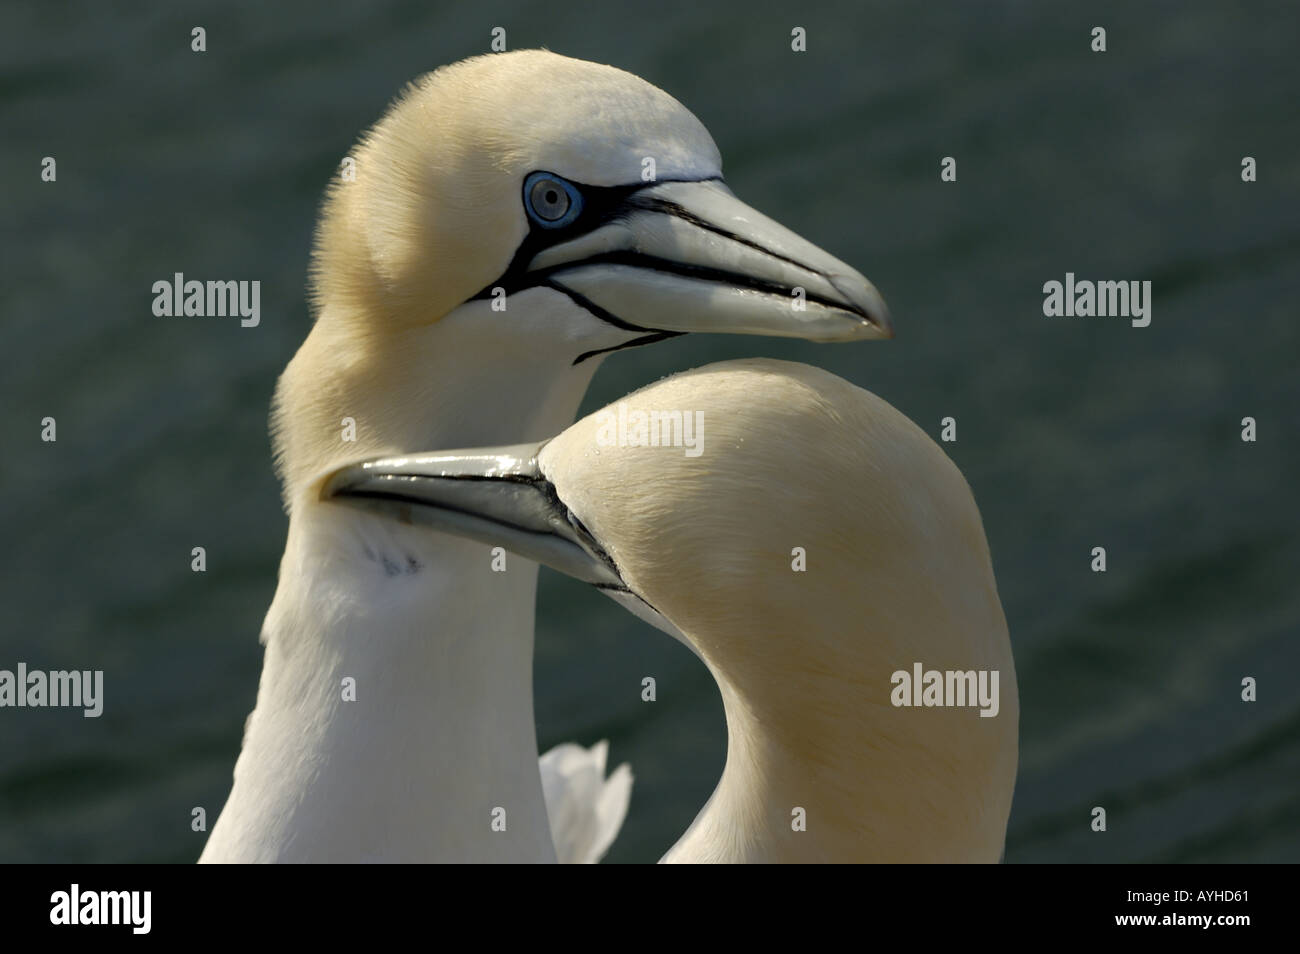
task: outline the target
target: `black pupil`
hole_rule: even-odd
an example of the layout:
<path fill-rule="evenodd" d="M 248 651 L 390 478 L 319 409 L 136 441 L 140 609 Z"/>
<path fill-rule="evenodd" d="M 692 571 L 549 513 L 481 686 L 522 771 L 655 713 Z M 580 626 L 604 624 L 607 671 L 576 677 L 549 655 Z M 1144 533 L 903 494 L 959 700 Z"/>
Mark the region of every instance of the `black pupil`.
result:
<path fill-rule="evenodd" d="M 558 201 L 558 194 L 554 189 L 546 191 L 545 198 L 547 202 L 553 204 Z"/>

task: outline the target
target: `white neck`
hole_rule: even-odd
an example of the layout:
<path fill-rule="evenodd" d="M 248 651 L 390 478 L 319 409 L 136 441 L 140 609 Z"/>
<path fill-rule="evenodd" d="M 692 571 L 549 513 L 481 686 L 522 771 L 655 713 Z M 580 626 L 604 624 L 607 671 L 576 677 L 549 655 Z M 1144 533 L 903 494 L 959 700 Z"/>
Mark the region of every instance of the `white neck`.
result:
<path fill-rule="evenodd" d="M 510 557 L 506 573 L 491 573 L 488 547 L 324 505 L 292 525 L 278 589 L 265 626 L 266 652 L 258 702 L 246 732 L 229 802 L 209 841 L 203 860 L 282 861 L 554 861 L 538 771 L 532 699 L 532 650 L 536 565 Z M 493 810 L 504 808 L 506 831 L 492 831 Z M 355 701 L 345 701 L 344 677 L 355 680 Z"/>
<path fill-rule="evenodd" d="M 230 797 L 203 853 L 202 861 L 551 861 L 555 859 L 538 770 L 532 689 L 532 660 L 536 565 L 510 554 L 505 572 L 494 572 L 489 547 L 313 499 L 307 492 L 293 501 L 278 590 L 264 625 L 265 659 L 256 708 L 248 723 Z M 358 414 L 358 443 L 341 449 L 333 465 L 385 453 L 518 442 L 556 434 L 572 421 L 596 361 L 566 371 L 572 352 L 550 355 L 533 348 L 515 358 L 474 352 L 477 341 L 455 341 L 457 330 L 474 326 L 451 315 L 437 332 L 407 338 L 378 395 L 353 394 L 317 415 L 331 427 L 346 413 Z M 418 395 L 404 415 L 365 410 L 395 405 L 404 394 Z M 321 347 L 310 338 L 294 364 Z M 344 678 L 355 680 L 355 701 L 346 700 Z M 476 390 L 490 411 L 474 417 Z"/>

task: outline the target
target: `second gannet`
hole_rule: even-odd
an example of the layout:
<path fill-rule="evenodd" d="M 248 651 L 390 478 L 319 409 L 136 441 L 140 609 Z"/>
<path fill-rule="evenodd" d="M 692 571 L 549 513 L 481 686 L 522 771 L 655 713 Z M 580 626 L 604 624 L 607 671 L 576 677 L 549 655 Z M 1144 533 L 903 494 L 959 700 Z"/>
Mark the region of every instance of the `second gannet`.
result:
<path fill-rule="evenodd" d="M 663 859 L 668 862 L 997 862 L 1002 854 L 1017 766 L 1018 700 L 1013 657 L 980 516 L 965 479 L 944 452 L 914 423 L 876 396 L 817 368 L 767 359 L 721 363 L 670 377 L 622 399 L 629 409 L 664 419 L 700 413 L 699 455 L 687 454 L 674 442 L 614 441 L 608 408 L 540 444 L 382 459 L 342 468 L 323 487 L 328 499 L 511 549 L 589 582 L 695 650 L 712 672 L 724 699 L 729 745 L 721 782 L 690 828 Z M 993 685 L 997 698 L 984 708 L 958 694 L 900 692 L 899 678 L 918 671 L 977 675 L 964 688 Z"/>
<path fill-rule="evenodd" d="M 476 57 L 437 71 L 414 83 L 348 157 L 348 173 L 331 186 L 321 215 L 311 268 L 315 325 L 277 385 L 272 431 L 290 524 L 277 590 L 262 630 L 265 658 L 255 709 L 247 723 L 230 795 L 203 851 L 202 861 L 550 861 L 556 858 L 539 769 L 531 687 L 536 564 L 512 557 L 504 572 L 486 572 L 494 557 L 484 545 L 319 502 L 319 475 L 349 461 L 426 446 L 461 446 L 543 438 L 569 424 L 602 354 L 684 332 L 740 332 L 843 341 L 889 336 L 888 316 L 879 294 L 858 272 L 737 200 L 723 182 L 718 149 L 701 123 L 669 94 L 623 71 L 536 50 Z M 607 844 L 612 815 L 598 804 L 588 815 L 559 810 L 586 845 Z M 590 791 L 589 773 L 574 769 L 551 794 Z"/>

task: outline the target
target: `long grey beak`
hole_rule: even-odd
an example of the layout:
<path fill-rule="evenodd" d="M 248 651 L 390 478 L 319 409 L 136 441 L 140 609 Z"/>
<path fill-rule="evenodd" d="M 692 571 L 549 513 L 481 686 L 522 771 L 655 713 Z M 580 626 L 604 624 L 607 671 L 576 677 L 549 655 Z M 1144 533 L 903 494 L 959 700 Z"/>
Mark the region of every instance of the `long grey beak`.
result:
<path fill-rule="evenodd" d="M 665 333 L 715 332 L 797 337 L 826 342 L 893 337 L 892 323 L 882 295 L 858 271 L 737 199 L 721 181 L 667 182 L 632 192 L 605 223 L 568 241 L 543 249 L 528 264 L 523 277 L 530 284 L 547 284 L 604 313 L 626 327 Z"/>
<path fill-rule="evenodd" d="M 627 590 L 612 560 L 559 498 L 553 485 L 541 472 L 536 460 L 545 442 L 497 448 L 442 452 L 378 459 L 344 467 L 329 476 L 322 487 L 321 498 L 506 549 L 578 579 L 608 589 Z"/>

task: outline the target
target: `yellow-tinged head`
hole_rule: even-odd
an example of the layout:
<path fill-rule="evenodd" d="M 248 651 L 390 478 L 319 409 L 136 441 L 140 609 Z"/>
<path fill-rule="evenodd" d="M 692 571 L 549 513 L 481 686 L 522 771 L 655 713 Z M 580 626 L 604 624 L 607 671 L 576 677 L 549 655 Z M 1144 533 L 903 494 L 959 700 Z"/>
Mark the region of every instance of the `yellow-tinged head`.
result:
<path fill-rule="evenodd" d="M 540 50 L 481 55 L 443 67 L 414 80 L 354 150 L 355 179 L 332 181 L 319 227 L 312 269 L 313 300 L 321 313 L 332 305 L 352 305 L 362 314 L 398 324 L 426 324 L 440 318 L 502 276 L 531 226 L 520 192 L 526 175 L 542 169 L 590 186 L 619 186 L 641 182 L 644 157 L 654 157 L 658 178 L 698 180 L 721 177 L 721 157 L 707 130 L 687 109 L 664 91 L 625 71 Z"/>

